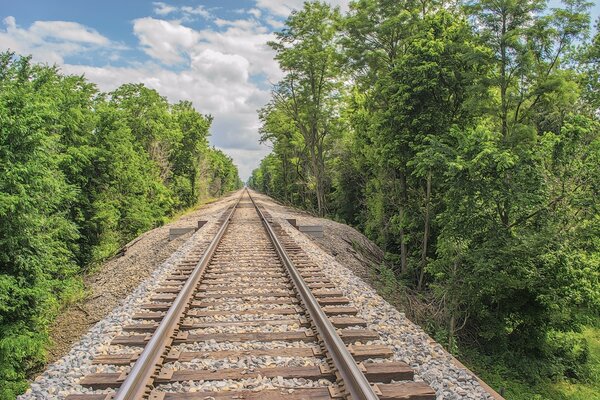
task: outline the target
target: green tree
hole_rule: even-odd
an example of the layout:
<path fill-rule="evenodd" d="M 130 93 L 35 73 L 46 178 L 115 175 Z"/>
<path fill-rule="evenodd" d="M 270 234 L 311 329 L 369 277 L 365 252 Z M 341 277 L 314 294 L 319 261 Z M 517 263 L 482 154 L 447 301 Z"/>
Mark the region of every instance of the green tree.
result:
<path fill-rule="evenodd" d="M 331 9 L 329 5 L 319 2 L 305 2 L 301 10 L 293 12 L 286 22 L 286 27 L 280 32 L 276 33 L 276 40 L 268 43 L 277 52 L 275 57 L 286 76 L 278 83 L 273 93 L 272 106 L 287 115 L 303 138 L 308 160 L 316 200 L 317 212 L 323 216 L 327 209 L 326 202 L 327 180 L 325 172 L 326 139 L 336 132 L 339 112 L 337 99 L 342 88 L 340 82 L 340 71 L 337 60 L 337 31 L 336 26 L 340 18 L 339 9 Z"/>
<path fill-rule="evenodd" d="M 188 207 L 195 204 L 198 200 L 199 196 L 199 172 L 201 158 L 206 157 L 208 146 L 208 140 L 209 130 L 212 120 L 212 116 L 203 116 L 197 112 L 189 101 L 182 101 L 173 106 L 173 117 L 182 133 L 182 141 L 178 143 L 173 155 L 173 172 L 176 178 L 180 177 L 185 179 L 187 182 L 180 184 L 176 191 L 181 199 L 182 205 Z"/>
<path fill-rule="evenodd" d="M 62 305 L 82 295 L 80 274 L 92 266 L 115 254 L 120 247 L 137 235 L 163 223 L 175 210 L 196 204 L 200 196 L 217 195 L 241 187 L 238 172 L 231 158 L 220 151 L 209 149 L 206 138 L 211 119 L 196 112 L 188 101 L 172 106 L 156 92 L 141 85 L 124 85 L 110 94 L 98 93 L 97 88 L 82 77 L 61 75 L 57 68 L 32 64 L 29 57 L 16 57 L 11 53 L 0 53 L 0 398 L 12 398 L 25 390 L 27 374 L 43 365 L 48 344 L 48 326 Z M 215 160 L 208 168 L 209 176 L 203 175 L 202 162 L 211 156 Z M 211 193 L 200 193 L 198 187 L 207 187 L 218 182 Z"/>
<path fill-rule="evenodd" d="M 171 162 L 173 150 L 181 140 L 182 132 L 176 126 L 170 113 L 168 101 L 155 90 L 147 88 L 142 84 L 124 84 L 110 94 L 111 101 L 119 110 L 124 111 L 123 116 L 136 141 L 160 169 L 160 176 L 164 184 L 168 182 L 172 174 L 172 166 Z"/>
<path fill-rule="evenodd" d="M 530 378 L 585 377 L 586 347 L 571 338 L 598 306 L 598 120 L 598 35 L 585 44 L 589 25 L 589 3 L 579 0 L 566 0 L 562 8 L 548 9 L 544 0 L 485 0 L 462 3 L 432 1 L 355 0 L 333 39 L 342 46 L 340 75 L 353 87 L 330 96 L 337 131 L 325 141 L 324 159 L 326 212 L 358 226 L 386 251 L 387 261 L 397 265 L 397 276 L 418 312 L 408 309 L 437 338 L 446 342 L 450 350 L 469 348 L 493 357 L 494 363 L 514 370 L 516 365 Z M 262 141 L 272 144 L 273 150 L 253 173 L 250 184 L 271 195 L 311 209 L 303 194 L 311 191 L 310 140 L 302 132 L 294 115 L 297 92 L 290 82 L 300 87 L 298 77 L 286 69 L 286 78 L 273 94 L 273 101 L 261 111 Z M 313 57 L 281 42 L 279 51 L 287 51 L 295 65 L 316 65 Z"/>
<path fill-rule="evenodd" d="M 60 129 L 61 111 L 54 99 L 61 96 L 61 80 L 55 68 L 32 65 L 28 57 L 16 58 L 10 53 L 1 53 L 0 58 L 0 398 L 10 398 L 24 390 L 26 371 L 43 363 L 47 339 L 46 328 L 61 301 L 68 297 L 78 285 L 73 278 L 77 271 L 70 248 L 77 238 L 76 226 L 68 219 L 70 205 L 76 196 L 61 170 L 61 160 L 57 152 L 60 147 Z"/>
<path fill-rule="evenodd" d="M 599 115 L 600 113 L 600 18 L 595 22 L 596 33 L 590 45 L 585 48 L 583 54 L 583 84 L 583 97 L 588 105 L 592 114 Z"/>

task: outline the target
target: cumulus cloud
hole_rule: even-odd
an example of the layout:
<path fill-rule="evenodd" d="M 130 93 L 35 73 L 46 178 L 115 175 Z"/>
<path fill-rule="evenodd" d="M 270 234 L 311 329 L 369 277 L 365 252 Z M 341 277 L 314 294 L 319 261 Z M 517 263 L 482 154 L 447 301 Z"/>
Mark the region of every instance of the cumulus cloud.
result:
<path fill-rule="evenodd" d="M 281 17 L 285 17 L 289 15 L 293 10 L 297 10 L 302 8 L 304 0 L 256 0 L 256 7 L 265 10 L 274 15 Z M 343 12 L 349 9 L 348 8 L 349 0 L 327 0 L 325 1 L 333 6 L 339 6 Z"/>
<path fill-rule="evenodd" d="M 185 6 L 181 7 L 181 12 L 187 15 L 197 15 L 202 17 L 206 19 L 212 18 L 212 14 L 203 6 L 199 5 L 195 7 Z"/>
<path fill-rule="evenodd" d="M 198 40 L 198 34 L 193 29 L 183 26 L 178 21 L 168 21 L 149 17 L 134 20 L 133 30 L 144 50 L 148 55 L 168 65 L 176 64 L 185 61 L 185 56 Z"/>
<path fill-rule="evenodd" d="M 272 27 L 276 29 L 280 29 L 284 27 L 285 25 L 282 21 L 272 17 L 268 17 L 267 19 L 266 17 L 266 22 Z"/>
<path fill-rule="evenodd" d="M 267 42 L 274 39 L 274 35 L 266 31 L 265 27 L 254 24 L 248 24 L 230 23 L 225 31 L 202 30 L 198 32 L 200 36 L 201 40 L 199 47 L 207 47 L 219 49 L 223 52 L 230 54 L 236 54 L 241 56 L 249 61 L 249 72 L 251 75 L 262 74 L 269 80 L 274 82 L 280 79 L 282 75 L 277 63 L 274 59 L 274 52 L 267 46 Z"/>
<path fill-rule="evenodd" d="M 256 8 L 251 8 L 253 9 L 248 10 L 248 14 L 249 14 L 255 17 L 256 18 L 260 18 L 262 14 L 261 10 L 260 10 Z"/>
<path fill-rule="evenodd" d="M 107 46 L 110 42 L 107 38 L 103 36 L 96 31 L 92 29 L 75 22 L 59 21 L 35 21 L 30 28 L 30 32 L 44 39 L 51 38 L 68 41 L 92 44 L 102 46 Z M 14 28 L 16 23 L 15 24 L 14 18 L 12 22 Z"/>
<path fill-rule="evenodd" d="M 175 12 L 179 9 L 178 8 L 167 4 L 162 2 L 153 2 L 154 8 L 153 10 L 155 14 L 163 16 L 165 16 Z"/>
<path fill-rule="evenodd" d="M 165 16 L 173 14 L 175 15 L 179 14 L 182 18 L 182 20 L 187 21 L 193 20 L 195 16 L 199 16 L 208 19 L 212 18 L 212 15 L 204 6 L 200 5 L 194 7 L 190 6 L 182 6 L 180 7 L 172 5 L 167 4 L 163 2 L 153 2 L 154 8 L 153 10 L 155 14 L 161 16 Z"/>
<path fill-rule="evenodd" d="M 261 74 L 274 82 L 281 78 L 281 72 L 277 64 L 273 59 L 274 53 L 265 43 L 273 38 L 273 34 L 255 20 L 247 20 L 241 19 L 233 20 L 218 19 L 214 22 L 225 30 L 219 31 L 209 29 L 195 30 L 185 26 L 180 21 L 169 21 L 147 17 L 134 20 L 134 33 L 138 38 L 145 52 L 156 60 L 167 65 L 171 65 L 190 62 L 202 52 L 207 49 L 213 49 L 223 54 L 236 55 L 248 60 L 247 67 L 249 75 Z"/>
<path fill-rule="evenodd" d="M 266 28 L 258 23 L 257 20 L 249 19 L 243 19 L 231 20 L 216 18 L 213 22 L 220 27 L 236 27 L 242 29 L 251 29 L 264 33 L 268 31 Z"/>
<path fill-rule="evenodd" d="M 123 46 L 113 43 L 107 38 L 91 28 L 75 22 L 63 21 L 36 21 L 28 28 L 19 27 L 14 17 L 9 16 L 3 20 L 5 30 L 0 29 L 0 48 L 14 51 L 20 54 L 32 54 L 36 60 L 59 64 L 63 63 L 65 57 L 93 50 L 104 49 L 121 50 Z"/>

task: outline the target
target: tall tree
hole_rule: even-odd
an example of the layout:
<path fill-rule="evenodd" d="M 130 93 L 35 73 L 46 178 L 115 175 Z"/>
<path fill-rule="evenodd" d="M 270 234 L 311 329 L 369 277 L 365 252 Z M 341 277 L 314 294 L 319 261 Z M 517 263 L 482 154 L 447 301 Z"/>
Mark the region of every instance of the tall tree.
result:
<path fill-rule="evenodd" d="M 395 154 L 392 160 L 384 156 L 375 158 L 381 165 L 377 174 L 376 190 L 392 194 L 391 196 L 377 196 L 381 201 L 375 202 L 375 210 L 379 209 L 380 218 L 374 218 L 375 224 L 384 226 L 384 248 L 386 248 L 390 230 L 398 233 L 400 260 L 400 268 L 402 272 L 408 272 L 408 245 L 407 218 L 409 203 L 408 173 L 407 164 L 410 158 L 410 151 L 407 138 L 400 138 L 401 129 L 396 126 L 398 121 L 390 107 L 390 100 L 395 82 L 392 74 L 399 57 L 403 52 L 408 38 L 413 34 L 418 13 L 415 1 L 362 0 L 351 3 L 351 13 L 346 20 L 345 25 L 348 35 L 344 43 L 349 63 L 356 73 L 357 83 L 370 97 L 366 105 L 373 116 L 372 121 L 373 131 L 389 132 L 387 136 L 397 136 L 388 149 Z"/>
<path fill-rule="evenodd" d="M 209 128 L 212 121 L 212 116 L 203 116 L 194 109 L 192 103 L 188 101 L 183 101 L 174 105 L 172 110 L 174 119 L 182 134 L 181 140 L 177 145 L 172 155 L 173 161 L 173 172 L 176 178 L 181 177 L 187 180 L 186 184 L 177 191 L 183 191 L 179 195 L 182 199 L 183 205 L 188 207 L 195 204 L 198 200 L 199 195 L 198 190 L 198 184 L 200 163 L 202 158 L 207 156 L 206 151 L 208 147 L 208 142 Z"/>
<path fill-rule="evenodd" d="M 171 165 L 170 161 L 175 148 L 181 140 L 181 131 L 176 128 L 170 113 L 168 101 L 155 90 L 147 88 L 142 84 L 125 84 L 110 93 L 111 101 L 119 110 L 124 112 L 123 116 L 127 122 L 129 128 L 136 139 L 136 143 L 147 153 L 160 170 L 160 178 L 166 184 L 172 175 Z"/>
<path fill-rule="evenodd" d="M 338 9 L 333 9 L 325 3 L 317 2 L 306 2 L 301 10 L 293 12 L 287 20 L 285 28 L 276 34 L 276 40 L 268 43 L 276 52 L 276 59 L 286 75 L 277 85 L 273 93 L 272 105 L 287 115 L 294 123 L 296 128 L 303 137 L 307 152 L 311 175 L 313 179 L 318 213 L 323 216 L 327 210 L 326 199 L 327 186 L 324 161 L 326 141 L 336 130 L 337 119 L 339 115 L 337 99 L 341 90 L 340 73 L 337 58 L 337 26 L 340 16 Z"/>
<path fill-rule="evenodd" d="M 75 197 L 74 187 L 68 184 L 61 167 L 60 147 L 61 111 L 56 100 L 61 98 L 61 79 L 55 68 L 32 65 L 29 57 L 16 58 L 10 53 L 1 53 L 0 58 L 0 398 L 12 398 L 26 388 L 25 376 L 28 370 L 39 367 L 43 362 L 47 340 L 46 330 L 62 299 L 67 299 L 77 286 L 75 275 L 78 270 L 71 251 L 77 237 L 76 225 L 69 219 L 69 208 Z"/>

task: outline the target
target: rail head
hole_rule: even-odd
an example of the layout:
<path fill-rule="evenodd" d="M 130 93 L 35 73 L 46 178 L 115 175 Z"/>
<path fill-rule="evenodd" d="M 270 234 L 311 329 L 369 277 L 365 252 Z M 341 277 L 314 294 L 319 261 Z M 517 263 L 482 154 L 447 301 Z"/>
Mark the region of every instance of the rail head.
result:
<path fill-rule="evenodd" d="M 281 259 L 292 280 L 292 281 L 319 333 L 333 362 L 341 377 L 346 391 L 354 400 L 375 400 L 379 399 L 373 388 L 354 360 L 343 341 L 337 333 L 335 328 L 321 308 L 317 300 L 284 249 L 270 224 L 248 191 L 247 192 Z"/>
<path fill-rule="evenodd" d="M 112 400 L 139 400 L 145 396 L 151 379 L 156 373 L 156 369 L 177 327 L 183 313 L 204 271 L 222 238 L 229 224 L 230 220 L 244 193 L 243 192 L 228 212 L 224 222 L 198 262 L 181 290 L 137 360 L 114 396 Z"/>

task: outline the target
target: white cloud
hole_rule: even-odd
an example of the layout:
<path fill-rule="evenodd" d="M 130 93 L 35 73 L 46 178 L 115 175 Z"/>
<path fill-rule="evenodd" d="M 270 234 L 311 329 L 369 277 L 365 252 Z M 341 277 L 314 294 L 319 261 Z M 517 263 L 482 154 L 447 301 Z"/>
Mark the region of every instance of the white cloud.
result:
<path fill-rule="evenodd" d="M 261 10 L 256 8 L 251 8 L 253 9 L 248 10 L 248 14 L 249 14 L 255 17 L 256 18 L 260 18 L 262 14 Z"/>
<path fill-rule="evenodd" d="M 206 19 L 212 18 L 212 16 L 210 12 L 203 6 L 199 5 L 195 7 L 185 6 L 181 7 L 181 11 L 185 14 L 192 15 L 197 15 L 202 17 Z"/>
<path fill-rule="evenodd" d="M 268 80 L 275 82 L 282 77 L 281 72 L 276 61 L 274 59 L 274 52 L 267 46 L 267 42 L 274 39 L 273 34 L 266 31 L 264 27 L 250 24 L 243 26 L 243 24 L 228 24 L 230 25 L 226 30 L 221 32 L 209 30 L 203 30 L 198 32 L 201 39 L 200 47 L 205 48 L 216 48 L 225 53 L 240 55 L 249 61 L 249 72 L 251 75 L 262 74 L 266 76 Z"/>
<path fill-rule="evenodd" d="M 164 3 L 162 2 L 153 2 L 154 8 L 153 10 L 155 14 L 163 16 L 165 16 L 175 12 L 179 9 L 178 8 Z"/>
<path fill-rule="evenodd" d="M 58 21 L 35 21 L 29 31 L 43 39 L 50 38 L 61 40 L 91 44 L 102 46 L 107 46 L 110 42 L 107 38 L 101 35 L 97 31 L 74 22 Z"/>
<path fill-rule="evenodd" d="M 267 32 L 267 29 L 259 24 L 257 20 L 251 19 L 245 19 L 229 20 L 217 18 L 213 22 L 220 27 L 236 27 L 242 29 L 253 29 L 257 31 L 262 33 Z"/>
<path fill-rule="evenodd" d="M 285 25 L 285 23 L 277 19 L 272 17 L 268 17 L 266 20 L 267 23 L 272 27 L 276 29 L 280 29 L 284 27 Z"/>
<path fill-rule="evenodd" d="M 0 29 L 0 48 L 14 51 L 20 54 L 32 54 L 36 60 L 53 63 L 62 64 L 65 57 L 93 50 L 103 49 L 122 50 L 123 46 L 113 43 L 95 30 L 75 22 L 61 21 L 36 21 L 28 28 L 19 27 L 14 17 L 10 16 L 3 20 L 5 30 Z"/>
<path fill-rule="evenodd" d="M 147 17 L 134 20 L 134 25 L 133 30 L 144 50 L 148 55 L 168 65 L 176 64 L 185 61 L 185 55 L 189 49 L 193 47 L 198 40 L 198 35 L 193 29 L 183 26 L 178 21 L 168 21 Z"/>
<path fill-rule="evenodd" d="M 282 17 L 286 17 L 292 12 L 290 11 L 301 9 L 305 0 L 256 0 L 256 7 L 265 10 L 274 15 Z M 326 2 L 333 6 L 339 6 L 343 12 L 348 11 L 348 5 L 350 0 L 326 0 Z"/>
<path fill-rule="evenodd" d="M 190 6 L 182 6 L 180 7 L 172 5 L 167 4 L 163 2 L 153 2 L 154 8 L 153 10 L 155 14 L 161 16 L 165 16 L 173 14 L 179 14 L 182 16 L 182 20 L 186 21 L 193 20 L 193 16 L 200 16 L 206 19 L 212 18 L 211 14 L 204 6 L 200 5 L 194 7 Z"/>
<path fill-rule="evenodd" d="M 227 28 L 223 31 L 216 31 L 208 29 L 200 30 L 195 30 L 185 26 L 177 21 L 169 21 L 148 17 L 134 20 L 134 32 L 139 39 L 144 51 L 153 58 L 167 65 L 172 65 L 186 62 L 207 49 L 214 49 L 223 54 L 238 55 L 247 60 L 248 75 L 264 74 L 269 80 L 275 82 L 281 78 L 281 72 L 273 57 L 275 53 L 265 44 L 274 37 L 265 27 L 260 25 L 256 20 L 231 20 L 217 19 L 216 22 L 220 27 Z"/>
<path fill-rule="evenodd" d="M 214 83 L 231 84 L 243 84 L 247 82 L 249 77 L 249 61 L 245 58 L 236 54 L 225 54 L 213 49 L 207 48 L 193 56 L 191 64 L 193 70 L 205 76 L 214 78 Z"/>

